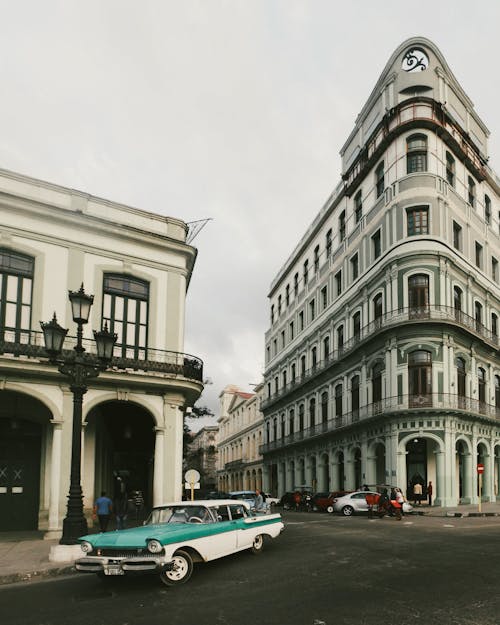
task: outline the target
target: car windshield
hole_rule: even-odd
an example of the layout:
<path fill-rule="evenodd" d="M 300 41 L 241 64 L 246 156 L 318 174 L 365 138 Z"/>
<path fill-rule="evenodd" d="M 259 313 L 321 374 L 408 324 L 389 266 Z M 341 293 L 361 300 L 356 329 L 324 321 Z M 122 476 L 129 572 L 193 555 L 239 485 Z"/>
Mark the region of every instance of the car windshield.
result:
<path fill-rule="evenodd" d="M 167 506 L 160 508 L 155 508 L 152 512 L 146 523 L 147 524 L 184 523 L 214 523 L 214 518 L 209 509 L 204 506 L 196 505 L 176 505 L 174 506 Z"/>

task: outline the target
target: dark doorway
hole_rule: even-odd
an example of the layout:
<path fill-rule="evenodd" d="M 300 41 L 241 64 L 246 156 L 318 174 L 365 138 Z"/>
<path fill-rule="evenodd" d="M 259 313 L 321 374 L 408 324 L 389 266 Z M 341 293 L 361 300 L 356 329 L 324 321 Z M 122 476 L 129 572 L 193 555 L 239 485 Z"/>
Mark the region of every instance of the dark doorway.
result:
<path fill-rule="evenodd" d="M 423 438 L 418 438 L 407 443 L 407 451 L 406 460 L 407 466 L 408 488 L 406 496 L 410 501 L 413 497 L 413 488 L 416 483 L 420 483 L 422 486 L 422 492 L 425 493 L 427 481 L 427 441 Z"/>
<path fill-rule="evenodd" d="M 2 512 L 0 516 L 0 531 L 19 530 L 31 530 L 38 529 L 40 470 L 41 428 L 40 424 L 13 417 L 0 419 L 0 508 Z"/>

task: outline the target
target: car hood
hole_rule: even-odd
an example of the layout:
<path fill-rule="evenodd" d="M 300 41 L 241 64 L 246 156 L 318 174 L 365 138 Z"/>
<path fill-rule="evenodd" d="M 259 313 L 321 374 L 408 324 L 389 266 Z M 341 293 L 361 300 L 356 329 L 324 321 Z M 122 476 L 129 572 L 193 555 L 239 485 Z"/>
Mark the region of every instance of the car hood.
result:
<path fill-rule="evenodd" d="M 167 524 L 146 525 L 129 529 L 88 535 L 80 537 L 78 541 L 86 541 L 97 547 L 146 547 L 147 540 L 152 539 L 158 539 L 163 545 L 181 540 L 193 539 L 201 536 L 214 533 L 218 524 L 198 524 L 172 523 Z"/>

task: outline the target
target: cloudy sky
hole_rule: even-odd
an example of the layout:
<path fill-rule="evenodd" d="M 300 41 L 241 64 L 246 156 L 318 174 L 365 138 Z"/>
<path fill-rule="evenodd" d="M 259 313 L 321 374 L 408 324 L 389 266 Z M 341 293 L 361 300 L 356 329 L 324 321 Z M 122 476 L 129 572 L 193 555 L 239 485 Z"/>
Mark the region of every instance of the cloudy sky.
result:
<path fill-rule="evenodd" d="M 268 325 L 267 293 L 271 281 L 340 178 L 339 150 L 353 127 L 354 121 L 392 52 L 406 38 L 420 34 L 436 42 L 490 131 L 490 164 L 500 172 L 500 82 L 498 78 L 500 3 L 495 0 L 470 2 L 439 0 L 408 3 L 400 0 L 129 0 L 0 0 L 0 81 L 0 167 L 36 177 L 150 211 L 175 216 L 188 222 L 212 218 L 194 241 L 200 253 L 188 295 L 185 351 L 203 358 L 206 376 L 212 380 L 200 400 L 217 412 L 219 392 L 230 382 L 248 390 L 263 377 L 264 333 Z"/>

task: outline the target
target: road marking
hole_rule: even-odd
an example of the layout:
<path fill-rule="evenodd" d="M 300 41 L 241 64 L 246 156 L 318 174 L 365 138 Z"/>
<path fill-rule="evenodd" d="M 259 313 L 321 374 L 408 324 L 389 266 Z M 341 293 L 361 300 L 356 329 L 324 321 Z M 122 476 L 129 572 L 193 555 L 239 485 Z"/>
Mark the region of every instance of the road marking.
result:
<path fill-rule="evenodd" d="M 443 527 L 449 528 L 453 528 L 456 526 L 449 524 L 443 524 Z"/>

